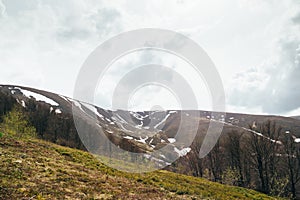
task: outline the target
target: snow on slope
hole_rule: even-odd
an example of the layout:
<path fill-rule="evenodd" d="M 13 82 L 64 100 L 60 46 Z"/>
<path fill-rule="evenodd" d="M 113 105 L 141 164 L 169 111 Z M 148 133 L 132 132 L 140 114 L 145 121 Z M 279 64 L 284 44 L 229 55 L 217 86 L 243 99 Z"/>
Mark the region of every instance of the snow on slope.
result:
<path fill-rule="evenodd" d="M 145 138 L 140 137 L 140 139 L 139 140 L 135 139 L 135 141 L 146 144 L 146 140 L 150 137 L 146 136 Z"/>
<path fill-rule="evenodd" d="M 181 157 L 187 155 L 187 152 L 188 154 L 191 150 L 191 148 L 190 147 L 184 148 L 180 150 L 178 148 L 174 147 L 174 151 Z"/>
<path fill-rule="evenodd" d="M 132 140 L 134 138 L 130 136 L 125 136 L 124 139 Z"/>
<path fill-rule="evenodd" d="M 94 114 L 102 119 L 105 117 L 99 113 L 96 107 L 90 104 L 84 103 L 81 104 L 85 106 L 83 107 L 85 107 L 94 113 Z"/>
<path fill-rule="evenodd" d="M 175 143 L 176 141 L 176 139 L 174 138 L 168 138 L 168 141 L 171 143 Z"/>
<path fill-rule="evenodd" d="M 156 128 L 157 130 L 158 126 L 159 126 L 165 122 L 170 115 L 170 113 L 166 115 L 164 119 L 154 126 L 154 128 Z"/>
<path fill-rule="evenodd" d="M 57 114 L 61 114 L 63 112 L 59 109 L 56 109 L 55 112 Z"/>
<path fill-rule="evenodd" d="M 278 144 L 282 144 L 282 142 L 280 141 L 276 141 L 273 139 L 269 138 L 265 136 L 261 133 L 247 128 L 240 126 L 235 125 L 227 122 L 219 121 L 212 119 L 211 120 L 213 121 L 225 124 L 231 126 L 238 128 L 241 128 L 245 130 L 246 131 L 253 133 L 257 135 L 265 138 L 271 141 L 272 142 L 276 142 Z"/>
<path fill-rule="evenodd" d="M 29 91 L 24 89 L 18 88 L 20 87 L 16 87 L 14 88 L 20 90 L 20 92 L 24 93 L 22 94 L 29 98 L 32 96 L 33 97 L 38 101 L 43 101 L 51 105 L 55 106 L 59 106 L 59 104 L 53 100 L 40 94 L 38 94 L 34 92 Z"/>
<path fill-rule="evenodd" d="M 22 100 L 21 103 L 24 108 L 26 108 L 26 105 L 24 100 Z"/>

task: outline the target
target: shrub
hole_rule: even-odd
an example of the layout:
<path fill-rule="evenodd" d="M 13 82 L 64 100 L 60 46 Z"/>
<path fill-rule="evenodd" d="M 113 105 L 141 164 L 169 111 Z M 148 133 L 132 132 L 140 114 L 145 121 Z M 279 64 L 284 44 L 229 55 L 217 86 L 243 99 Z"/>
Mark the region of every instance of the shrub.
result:
<path fill-rule="evenodd" d="M 9 113 L 4 116 L 3 121 L 2 128 L 3 126 L 3 131 L 7 136 L 11 137 L 22 138 L 35 137 L 36 135 L 36 130 L 34 127 L 29 124 L 28 119 L 26 115 L 19 106 L 15 106 Z"/>
<path fill-rule="evenodd" d="M 222 183 L 224 184 L 231 185 L 235 186 L 233 185 L 239 185 L 237 184 L 240 179 L 240 176 L 237 170 L 236 169 L 232 169 L 228 168 L 223 172 L 222 177 Z"/>

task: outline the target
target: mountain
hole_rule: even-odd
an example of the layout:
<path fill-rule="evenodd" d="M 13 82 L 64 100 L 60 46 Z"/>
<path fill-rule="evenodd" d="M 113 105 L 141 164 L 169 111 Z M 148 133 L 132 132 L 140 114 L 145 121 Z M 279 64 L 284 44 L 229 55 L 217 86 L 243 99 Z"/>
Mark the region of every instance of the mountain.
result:
<path fill-rule="evenodd" d="M 27 87 L 7 85 L 0 85 L 0 115 L 5 115 L 16 104 L 21 105 L 28 114 L 30 122 L 35 126 L 39 138 L 61 145 L 84 150 L 88 150 L 93 153 L 112 158 L 123 158 L 122 150 L 142 154 L 142 162 L 150 161 L 154 163 L 157 168 L 163 168 L 170 171 L 204 177 L 214 181 L 225 183 L 232 170 L 238 178 L 230 178 L 229 184 L 251 188 L 270 194 L 271 188 L 276 189 L 275 194 L 283 193 L 280 188 L 274 188 L 280 181 L 284 181 L 288 175 L 287 157 L 285 151 L 285 142 L 288 136 L 293 139 L 292 143 L 296 145 L 300 144 L 300 120 L 296 118 L 265 115 L 253 115 L 233 113 L 225 113 L 207 111 L 193 110 L 144 111 L 137 112 L 120 110 L 107 110 L 88 103 L 73 99 L 62 95 Z M 208 130 L 210 122 L 224 125 L 220 139 L 210 154 L 203 159 L 199 159 L 197 155 Z M 275 169 L 272 165 L 276 159 L 276 170 L 278 183 L 268 186 L 265 182 L 274 181 L 267 172 Z M 258 169 L 259 160 L 255 157 L 258 153 L 265 154 L 262 161 L 271 165 L 266 168 Z M 262 152 L 257 152 L 252 148 L 256 141 L 262 147 L 269 147 L 270 150 L 275 149 L 271 156 L 267 148 Z M 104 161 L 104 163 L 116 168 L 121 166 Z M 128 161 L 135 161 L 139 160 L 132 154 Z M 284 189 L 285 194 L 289 195 L 290 189 Z M 286 183 L 284 187 L 289 188 L 291 183 Z M 180 130 L 185 134 L 175 135 Z M 272 133 L 278 132 L 277 139 Z M 295 171 L 299 170 L 295 161 Z M 300 185 L 295 189 L 300 192 Z M 79 136 L 76 129 L 79 125 Z M 177 161 L 173 162 L 176 157 L 180 157 Z M 231 147 L 237 145 L 236 149 Z"/>
<path fill-rule="evenodd" d="M 227 113 L 225 117 L 222 113 L 206 111 L 187 110 L 181 111 L 177 110 L 159 111 L 144 111 L 136 112 L 120 110 L 113 111 L 103 109 L 88 103 L 79 101 L 62 95 L 31 88 L 18 86 L 2 85 L 0 91 L 4 94 L 8 95 L 25 108 L 29 110 L 34 110 L 39 109 L 39 111 L 47 109 L 49 116 L 54 115 L 66 119 L 73 118 L 73 113 L 91 125 L 96 129 L 100 127 L 106 134 L 115 137 L 116 142 L 125 143 L 124 148 L 126 148 L 127 143 L 138 147 L 133 151 L 144 152 L 151 151 L 167 143 L 174 143 L 176 140 L 174 134 L 178 128 L 182 116 L 186 116 L 189 121 L 195 121 L 199 122 L 199 128 L 198 132 L 206 131 L 211 120 L 224 124 L 223 135 L 235 128 L 240 131 L 254 132 L 248 127 L 270 120 L 282 127 L 284 133 L 287 131 L 293 133 L 296 137 L 300 137 L 300 120 L 296 117 L 290 118 L 291 117 L 263 115 L 255 115 L 232 113 Z M 178 151 L 189 150 L 184 147 Z M 93 117 L 97 118 L 97 121 L 93 120 Z M 39 134 L 45 134 L 41 130 Z M 189 124 L 187 121 L 182 124 Z M 183 130 L 188 129 L 182 126 Z M 73 105 L 74 110 L 71 109 Z"/>

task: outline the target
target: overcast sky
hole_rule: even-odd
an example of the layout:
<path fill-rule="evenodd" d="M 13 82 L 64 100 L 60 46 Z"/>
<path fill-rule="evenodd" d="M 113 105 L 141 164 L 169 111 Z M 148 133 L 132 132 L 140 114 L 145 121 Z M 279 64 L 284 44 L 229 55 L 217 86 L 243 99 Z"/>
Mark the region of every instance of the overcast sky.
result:
<path fill-rule="evenodd" d="M 142 28 L 162 28 L 177 31 L 189 37 L 198 43 L 207 53 L 216 65 L 224 85 L 226 96 L 226 107 L 228 112 L 263 113 L 285 115 L 300 115 L 300 0 L 294 0 L 263 0 L 193 1 L 179 0 L 162 1 L 132 0 L 128 1 L 44 0 L 0 0 L 0 79 L 2 84 L 14 84 L 28 86 L 51 91 L 72 97 L 75 83 L 80 68 L 87 57 L 96 47 L 106 40 L 122 32 Z M 154 63 L 167 65 L 177 69 L 190 83 L 198 99 L 199 109 L 211 109 L 209 93 L 202 80 L 194 76 L 193 71 L 179 59 L 173 56 L 162 53 L 147 51 L 133 54 L 116 61 L 100 83 L 95 97 L 97 105 L 107 108 L 111 107 L 111 98 L 114 87 L 126 72 L 141 64 Z M 180 108 L 176 99 L 171 92 L 158 86 L 148 86 L 135 92 L 129 102 L 129 109 L 149 109 L 157 105 L 165 109 L 171 109 Z"/>

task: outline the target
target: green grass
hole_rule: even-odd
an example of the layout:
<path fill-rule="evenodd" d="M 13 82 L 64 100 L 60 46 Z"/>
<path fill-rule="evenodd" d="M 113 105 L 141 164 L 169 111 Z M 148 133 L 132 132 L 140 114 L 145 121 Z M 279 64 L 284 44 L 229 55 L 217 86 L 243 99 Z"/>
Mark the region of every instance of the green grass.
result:
<path fill-rule="evenodd" d="M 223 199 L 259 199 L 263 200 L 272 199 L 276 199 L 254 191 L 237 187 L 228 186 L 208 181 L 204 179 L 182 175 L 162 170 L 150 173 L 136 174 L 122 172 L 108 167 L 100 162 L 92 155 L 86 152 L 74 149 L 64 147 L 36 139 L 28 139 L 18 140 L 2 137 L 0 141 L 0 199 L 19 199 L 23 198 L 42 199 Z M 109 159 L 103 157 L 100 159 Z"/>

